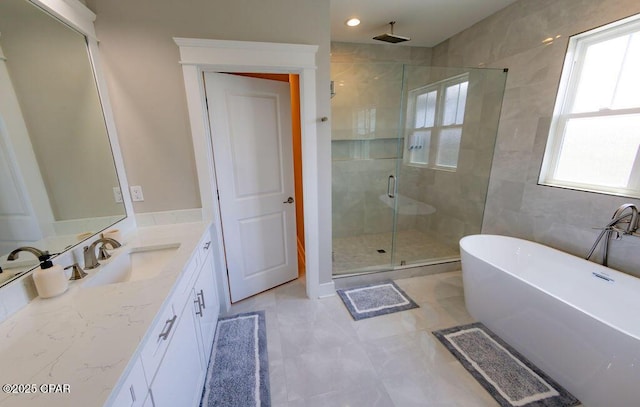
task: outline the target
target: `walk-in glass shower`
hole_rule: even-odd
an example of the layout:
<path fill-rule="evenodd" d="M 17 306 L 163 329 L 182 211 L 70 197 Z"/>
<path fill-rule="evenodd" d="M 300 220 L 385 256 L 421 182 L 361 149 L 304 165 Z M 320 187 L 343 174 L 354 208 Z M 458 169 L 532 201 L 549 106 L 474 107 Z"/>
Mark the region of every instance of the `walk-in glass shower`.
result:
<path fill-rule="evenodd" d="M 507 73 L 502 70 L 414 66 L 395 63 L 332 63 L 333 96 L 332 101 L 333 275 L 345 275 L 454 261 L 459 259 L 458 241 L 463 236 L 480 232 L 487 193 L 491 165 Z"/>

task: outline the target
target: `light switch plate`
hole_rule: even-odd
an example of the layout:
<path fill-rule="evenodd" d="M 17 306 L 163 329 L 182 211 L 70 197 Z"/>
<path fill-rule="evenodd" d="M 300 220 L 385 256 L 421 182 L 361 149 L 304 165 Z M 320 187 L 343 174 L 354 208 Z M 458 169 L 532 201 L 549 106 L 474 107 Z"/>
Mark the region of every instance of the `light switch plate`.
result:
<path fill-rule="evenodd" d="M 137 202 L 144 201 L 144 198 L 141 186 L 130 186 L 131 195 L 134 202 Z"/>

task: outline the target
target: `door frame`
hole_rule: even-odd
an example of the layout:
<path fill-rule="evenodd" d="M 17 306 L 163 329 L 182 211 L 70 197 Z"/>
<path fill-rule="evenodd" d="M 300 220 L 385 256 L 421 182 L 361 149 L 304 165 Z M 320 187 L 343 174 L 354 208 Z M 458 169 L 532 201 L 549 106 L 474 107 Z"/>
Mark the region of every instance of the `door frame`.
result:
<path fill-rule="evenodd" d="M 305 266 L 306 282 L 306 293 L 309 298 L 317 298 L 335 294 L 333 282 L 320 284 L 320 243 L 318 161 L 318 148 L 317 125 L 321 120 L 316 115 L 316 70 L 315 57 L 318 49 L 318 45 L 288 44 L 181 38 L 173 38 L 179 48 L 186 93 L 204 220 L 213 222 L 213 237 L 215 260 L 222 304 L 228 309 L 231 304 L 221 228 L 221 217 L 217 203 L 215 170 L 204 88 L 203 72 L 249 72 L 299 74 L 300 80 L 300 110 L 301 118 L 303 195 L 306 260 Z"/>

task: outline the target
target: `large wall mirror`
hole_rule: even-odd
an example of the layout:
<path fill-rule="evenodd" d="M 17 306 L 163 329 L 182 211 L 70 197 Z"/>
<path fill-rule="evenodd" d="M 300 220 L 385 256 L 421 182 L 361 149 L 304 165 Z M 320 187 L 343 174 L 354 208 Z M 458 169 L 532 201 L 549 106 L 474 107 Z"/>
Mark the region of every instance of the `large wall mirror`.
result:
<path fill-rule="evenodd" d="M 21 246 L 33 246 L 56 254 L 126 218 L 125 207 L 118 195 L 120 186 L 85 36 L 27 0 L 0 0 L 0 268 L 0 286 L 38 265 L 37 259 L 29 253 L 21 253 L 17 260 L 7 261 L 7 254 Z"/>

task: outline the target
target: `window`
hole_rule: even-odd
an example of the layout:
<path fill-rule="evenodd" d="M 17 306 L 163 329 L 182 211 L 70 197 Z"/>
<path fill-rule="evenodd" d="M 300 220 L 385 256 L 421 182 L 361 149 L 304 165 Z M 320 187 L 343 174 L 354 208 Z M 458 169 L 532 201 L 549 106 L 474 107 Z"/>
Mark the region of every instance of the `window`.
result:
<path fill-rule="evenodd" d="M 414 90 L 409 92 L 409 110 L 407 132 L 405 139 L 405 147 L 407 152 L 404 159 L 411 165 L 447 170 L 456 170 L 462 134 L 469 76 L 465 74 Z"/>
<path fill-rule="evenodd" d="M 376 110 L 375 106 L 370 108 L 363 108 L 353 112 L 353 121 L 357 136 L 362 137 L 370 137 L 375 134 L 376 126 Z"/>
<path fill-rule="evenodd" d="M 640 197 L 640 19 L 638 15 L 585 33 L 574 36 L 570 39 L 539 181 L 541 184 L 627 196 Z"/>

